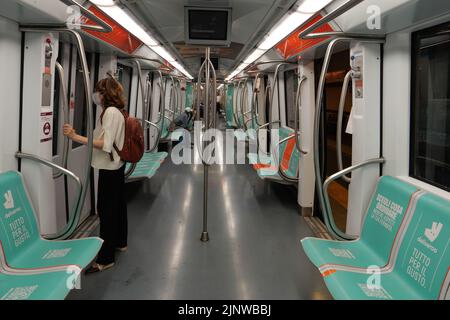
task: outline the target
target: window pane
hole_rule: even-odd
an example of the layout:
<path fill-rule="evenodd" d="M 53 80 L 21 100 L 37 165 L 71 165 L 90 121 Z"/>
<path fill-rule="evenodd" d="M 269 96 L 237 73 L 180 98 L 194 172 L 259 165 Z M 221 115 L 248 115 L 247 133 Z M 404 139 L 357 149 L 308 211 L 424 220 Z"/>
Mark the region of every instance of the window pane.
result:
<path fill-rule="evenodd" d="M 118 80 L 122 85 L 124 89 L 124 96 L 126 99 L 126 109 L 128 113 L 129 111 L 129 104 L 131 89 L 132 72 L 132 68 L 124 65 L 118 64 Z"/>
<path fill-rule="evenodd" d="M 411 175 L 417 178 L 450 191 L 450 68 L 450 33 L 449 29 L 450 23 L 436 28 L 419 32 L 414 35 L 414 52 L 413 67 L 415 71 L 413 81 L 414 94 L 412 114 L 413 118 L 412 133 L 413 138 Z"/>
<path fill-rule="evenodd" d="M 285 86 L 286 108 L 286 122 L 287 126 L 291 128 L 295 128 L 295 107 L 296 93 L 298 85 L 298 78 L 295 70 L 285 72 Z"/>

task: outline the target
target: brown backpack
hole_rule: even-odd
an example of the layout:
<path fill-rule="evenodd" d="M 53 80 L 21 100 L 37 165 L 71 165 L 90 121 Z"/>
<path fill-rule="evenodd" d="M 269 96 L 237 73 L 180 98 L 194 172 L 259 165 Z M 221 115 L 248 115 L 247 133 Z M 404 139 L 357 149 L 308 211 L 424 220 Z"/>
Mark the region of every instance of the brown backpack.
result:
<path fill-rule="evenodd" d="M 125 131 L 124 142 L 122 150 L 119 150 L 115 143 L 113 146 L 116 151 L 120 157 L 122 161 L 131 163 L 135 163 L 139 162 L 143 155 L 145 147 L 144 136 L 142 125 L 140 120 L 129 116 L 128 112 L 123 109 L 118 109 L 124 117 L 125 123 Z M 114 161 L 113 155 L 111 152 L 110 155 L 111 161 Z M 101 115 L 101 123 L 102 121 L 105 110 Z"/>

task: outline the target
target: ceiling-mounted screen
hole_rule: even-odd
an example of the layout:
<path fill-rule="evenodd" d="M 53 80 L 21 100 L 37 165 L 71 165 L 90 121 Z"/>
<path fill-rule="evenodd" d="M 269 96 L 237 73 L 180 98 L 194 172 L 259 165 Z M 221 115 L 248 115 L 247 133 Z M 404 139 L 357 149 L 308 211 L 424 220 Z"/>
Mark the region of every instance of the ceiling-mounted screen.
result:
<path fill-rule="evenodd" d="M 229 46 L 231 42 L 231 9 L 227 8 L 209 8 L 189 7 L 185 7 L 185 43 L 190 44 L 212 46 Z"/>

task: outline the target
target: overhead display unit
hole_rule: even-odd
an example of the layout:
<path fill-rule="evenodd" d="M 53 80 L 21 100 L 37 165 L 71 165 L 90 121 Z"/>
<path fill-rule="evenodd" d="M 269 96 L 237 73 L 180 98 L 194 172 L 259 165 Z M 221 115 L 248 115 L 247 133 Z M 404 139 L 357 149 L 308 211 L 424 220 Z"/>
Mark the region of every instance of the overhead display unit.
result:
<path fill-rule="evenodd" d="M 229 46 L 231 43 L 231 35 L 232 13 L 231 8 L 215 8 L 193 7 L 185 7 L 185 40 L 186 44 L 212 46 Z"/>

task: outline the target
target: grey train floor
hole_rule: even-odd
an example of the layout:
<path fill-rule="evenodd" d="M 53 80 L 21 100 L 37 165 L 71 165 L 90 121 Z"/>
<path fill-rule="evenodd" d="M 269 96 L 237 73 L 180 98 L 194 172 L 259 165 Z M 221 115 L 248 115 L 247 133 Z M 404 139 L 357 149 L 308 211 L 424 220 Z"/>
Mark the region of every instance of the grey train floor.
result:
<path fill-rule="evenodd" d="M 210 171 L 209 226 L 210 242 L 204 244 L 199 240 L 202 229 L 202 219 L 203 169 L 201 165 L 174 165 L 168 158 L 154 178 L 145 182 L 138 182 L 128 185 L 129 249 L 126 253 L 117 253 L 115 267 L 103 272 L 82 277 L 82 290 L 73 290 L 68 299 L 280 299 L 331 299 L 318 270 L 309 262 L 302 249 L 300 241 L 303 237 L 313 235 L 308 226 L 297 212 L 295 189 L 261 181 L 249 165 L 213 166 Z"/>

